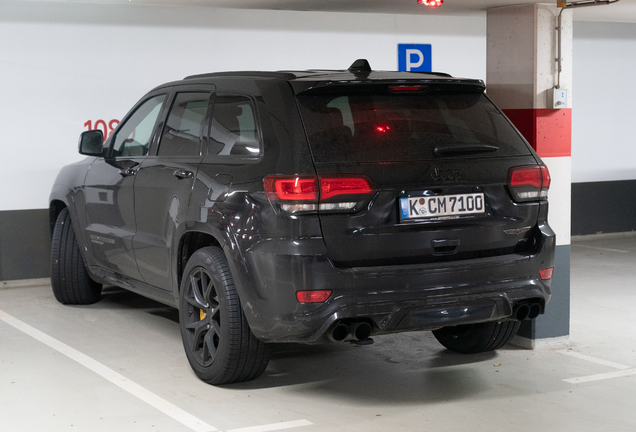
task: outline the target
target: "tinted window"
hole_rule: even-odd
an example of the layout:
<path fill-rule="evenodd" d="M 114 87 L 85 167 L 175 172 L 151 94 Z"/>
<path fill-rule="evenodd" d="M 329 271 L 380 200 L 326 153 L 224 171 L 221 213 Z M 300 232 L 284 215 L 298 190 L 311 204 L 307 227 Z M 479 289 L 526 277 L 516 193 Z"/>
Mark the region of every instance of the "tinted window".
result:
<path fill-rule="evenodd" d="M 257 155 L 260 151 L 259 136 L 257 130 L 254 105 L 248 97 L 239 95 L 219 94 L 215 98 L 210 131 L 210 138 L 209 155 L 228 155 L 251 156 Z"/>
<path fill-rule="evenodd" d="M 313 155 L 317 162 L 332 162 L 359 161 L 363 162 L 425 160 L 445 155 L 460 154 L 464 156 L 493 156 L 530 154 L 526 144 L 504 117 L 483 94 L 477 93 L 428 89 L 430 91 L 393 93 L 385 86 L 357 86 L 357 89 L 347 88 L 332 91 L 328 94 L 311 94 L 299 95 L 298 99 Z M 453 153 L 460 148 L 478 148 L 482 151 Z"/>
<path fill-rule="evenodd" d="M 161 156 L 189 156 L 200 155 L 201 143 L 201 134 L 208 107 L 210 93 L 179 93 L 176 96 L 166 123 L 159 147 L 158 154 Z"/>
<path fill-rule="evenodd" d="M 147 155 L 153 130 L 166 97 L 166 95 L 161 95 L 152 98 L 143 103 L 125 122 L 119 129 L 115 138 L 113 149 L 113 156 L 142 156 Z"/>

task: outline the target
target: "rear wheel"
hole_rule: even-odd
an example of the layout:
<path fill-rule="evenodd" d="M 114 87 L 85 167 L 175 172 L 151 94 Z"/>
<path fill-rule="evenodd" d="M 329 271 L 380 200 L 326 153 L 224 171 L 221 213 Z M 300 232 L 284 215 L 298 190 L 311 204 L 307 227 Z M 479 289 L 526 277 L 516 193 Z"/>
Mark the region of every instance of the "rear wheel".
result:
<path fill-rule="evenodd" d="M 53 231 L 51 253 L 51 283 L 53 292 L 57 300 L 64 304 L 74 304 L 78 305 L 95 303 L 101 298 L 102 285 L 92 280 L 87 270 L 82 256 L 80 252 L 68 210 L 64 208 L 58 215 Z"/>
<path fill-rule="evenodd" d="M 192 369 L 199 378 L 206 382 L 216 385 L 247 381 L 257 378 L 263 373 L 269 361 L 270 347 L 258 339 L 252 334 L 242 309 L 226 259 L 222 251 L 216 247 L 206 247 L 195 252 L 186 265 L 181 285 L 179 314 L 181 331 L 185 352 Z"/>
<path fill-rule="evenodd" d="M 507 321 L 503 322 L 492 322 L 446 327 L 433 331 L 435 338 L 445 347 L 452 351 L 465 354 L 479 353 L 499 349 L 512 339 L 516 334 L 520 325 L 520 321 Z"/>

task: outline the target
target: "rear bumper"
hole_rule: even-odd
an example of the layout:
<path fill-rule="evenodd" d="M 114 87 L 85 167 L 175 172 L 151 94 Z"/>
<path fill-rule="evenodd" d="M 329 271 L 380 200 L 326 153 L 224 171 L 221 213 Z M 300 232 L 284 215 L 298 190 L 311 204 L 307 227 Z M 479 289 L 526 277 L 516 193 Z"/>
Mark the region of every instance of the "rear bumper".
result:
<path fill-rule="evenodd" d="M 322 239 L 290 240 L 266 240 L 250 248 L 246 254 L 247 276 L 236 280 L 247 317 L 254 335 L 265 341 L 319 343 L 327 341 L 327 331 L 338 322 L 350 322 L 362 320 L 372 323 L 372 334 L 382 334 L 413 330 L 431 330 L 446 326 L 509 319 L 516 304 L 529 300 L 541 304 L 541 314 L 550 297 L 550 281 L 540 280 L 539 270 L 554 266 L 555 235 L 547 224 L 540 227 L 540 237 L 536 253 L 529 255 L 516 254 L 452 262 L 397 266 L 337 268 L 326 258 L 326 251 Z M 294 294 L 299 290 L 320 290 L 329 289 L 334 292 L 324 304 L 299 304 Z"/>

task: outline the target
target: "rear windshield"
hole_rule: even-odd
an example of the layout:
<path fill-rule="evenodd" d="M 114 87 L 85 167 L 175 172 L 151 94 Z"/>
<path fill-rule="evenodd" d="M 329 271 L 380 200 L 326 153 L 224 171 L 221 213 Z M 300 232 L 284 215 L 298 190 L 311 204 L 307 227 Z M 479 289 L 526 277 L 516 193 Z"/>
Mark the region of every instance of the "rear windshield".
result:
<path fill-rule="evenodd" d="M 316 162 L 362 162 L 427 160 L 445 157 L 482 157 L 524 155 L 531 153 L 524 141 L 492 103 L 480 92 L 475 92 L 430 88 L 419 91 L 391 91 L 388 86 L 357 86 L 333 88 L 324 93 L 299 94 L 297 97 L 313 155 Z"/>

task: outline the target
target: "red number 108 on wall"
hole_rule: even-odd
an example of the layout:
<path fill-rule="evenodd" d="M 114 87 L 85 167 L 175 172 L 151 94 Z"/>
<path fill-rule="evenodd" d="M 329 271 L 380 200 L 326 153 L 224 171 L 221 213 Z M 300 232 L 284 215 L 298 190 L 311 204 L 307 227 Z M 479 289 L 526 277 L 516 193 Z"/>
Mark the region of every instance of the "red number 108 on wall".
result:
<path fill-rule="evenodd" d="M 88 130 L 94 130 L 101 129 L 104 135 L 104 141 L 110 136 L 119 123 L 119 120 L 115 119 L 110 120 L 108 123 L 101 119 L 94 122 L 94 123 L 90 120 L 84 123 L 84 126 L 88 128 Z"/>

